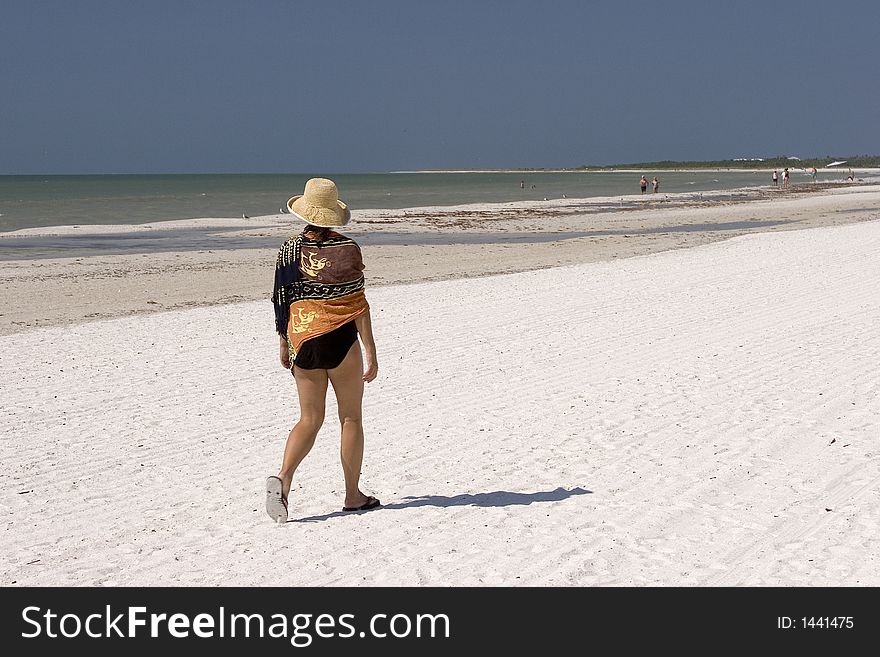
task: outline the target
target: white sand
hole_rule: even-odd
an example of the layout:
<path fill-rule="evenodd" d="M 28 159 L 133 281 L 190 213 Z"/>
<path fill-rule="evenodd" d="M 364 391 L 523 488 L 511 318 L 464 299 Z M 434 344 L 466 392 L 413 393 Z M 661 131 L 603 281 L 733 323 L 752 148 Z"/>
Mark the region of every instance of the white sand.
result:
<path fill-rule="evenodd" d="M 276 365 L 276 341 L 268 302 L 247 302 L 36 330 L 0 337 L 2 496 L 1 584 L 201 585 L 596 585 L 880 585 L 880 373 L 880 221 L 854 225 L 745 236 L 700 247 L 620 260 L 497 276 L 370 289 L 382 371 L 365 398 L 367 441 L 363 489 L 381 497 L 386 508 L 358 516 L 337 514 L 342 498 L 336 422 L 331 411 L 315 448 L 298 472 L 291 500 L 293 522 L 276 527 L 263 512 L 263 480 L 277 468 L 287 430 L 297 414 L 291 376 Z"/>

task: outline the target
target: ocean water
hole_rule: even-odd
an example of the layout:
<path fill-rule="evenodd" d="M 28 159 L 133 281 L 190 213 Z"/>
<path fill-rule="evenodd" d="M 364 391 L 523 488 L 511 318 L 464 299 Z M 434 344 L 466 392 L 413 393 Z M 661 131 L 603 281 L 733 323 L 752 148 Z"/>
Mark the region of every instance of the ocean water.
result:
<path fill-rule="evenodd" d="M 336 180 L 342 199 L 353 209 L 401 208 L 561 198 L 585 198 L 639 193 L 639 173 L 625 172 L 494 172 L 334 174 L 113 175 L 49 176 L 0 176 L 0 232 L 43 226 L 98 224 L 130 224 L 190 218 L 255 216 L 278 213 L 289 197 L 301 193 L 306 180 L 314 175 L 323 175 Z M 771 184 L 768 172 L 658 172 L 661 192 L 701 192 Z M 842 172 L 820 173 L 820 180 L 841 180 L 846 173 Z M 805 182 L 810 178 L 799 171 L 792 172 L 792 183 Z M 655 172 L 643 172 L 650 181 Z"/>

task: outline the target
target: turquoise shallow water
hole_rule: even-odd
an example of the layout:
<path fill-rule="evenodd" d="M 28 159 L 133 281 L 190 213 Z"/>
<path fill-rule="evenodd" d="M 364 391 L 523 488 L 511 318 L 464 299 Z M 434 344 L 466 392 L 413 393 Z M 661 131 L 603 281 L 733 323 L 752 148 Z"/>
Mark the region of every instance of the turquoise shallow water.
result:
<path fill-rule="evenodd" d="M 313 175 L 326 175 L 337 181 L 342 199 L 353 209 L 400 208 L 485 202 L 499 202 L 561 198 L 585 198 L 639 193 L 639 173 L 623 172 L 458 172 L 454 173 L 149 175 L 0 176 L 0 232 L 32 227 L 77 224 L 129 224 L 189 218 L 256 216 L 277 213 L 290 196 L 301 193 L 306 180 Z M 771 184 L 768 172 L 732 172 L 658 172 L 662 192 L 701 192 Z M 845 173 L 820 173 L 820 180 L 840 180 Z M 810 178 L 799 171 L 793 171 L 792 183 L 805 182 Z M 644 171 L 650 181 L 656 172 Z"/>

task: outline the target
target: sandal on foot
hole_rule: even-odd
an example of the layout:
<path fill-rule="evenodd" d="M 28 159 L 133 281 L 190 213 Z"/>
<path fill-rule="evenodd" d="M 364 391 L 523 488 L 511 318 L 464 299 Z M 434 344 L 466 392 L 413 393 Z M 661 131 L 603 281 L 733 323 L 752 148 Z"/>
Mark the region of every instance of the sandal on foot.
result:
<path fill-rule="evenodd" d="M 280 524 L 286 522 L 288 517 L 288 512 L 287 501 L 282 493 L 282 480 L 276 476 L 269 476 L 266 481 L 266 510 L 268 514 L 276 523 Z"/>
<path fill-rule="evenodd" d="M 368 496 L 366 502 L 359 506 L 353 507 L 343 507 L 343 511 L 347 512 L 358 511 L 363 511 L 373 509 L 380 506 L 381 504 L 380 500 L 372 496 Z"/>

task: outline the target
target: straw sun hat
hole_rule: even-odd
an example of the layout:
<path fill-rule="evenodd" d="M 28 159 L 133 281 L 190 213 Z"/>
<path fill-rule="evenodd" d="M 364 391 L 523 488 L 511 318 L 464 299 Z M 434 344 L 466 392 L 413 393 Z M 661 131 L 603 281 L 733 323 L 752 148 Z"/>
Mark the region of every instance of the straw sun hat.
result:
<path fill-rule="evenodd" d="M 312 178 L 306 182 L 303 194 L 292 197 L 288 200 L 287 205 L 289 212 L 306 223 L 316 226 L 333 228 L 346 225 L 349 221 L 351 214 L 346 204 L 339 200 L 338 191 L 335 183 L 331 180 L 323 178 Z"/>

